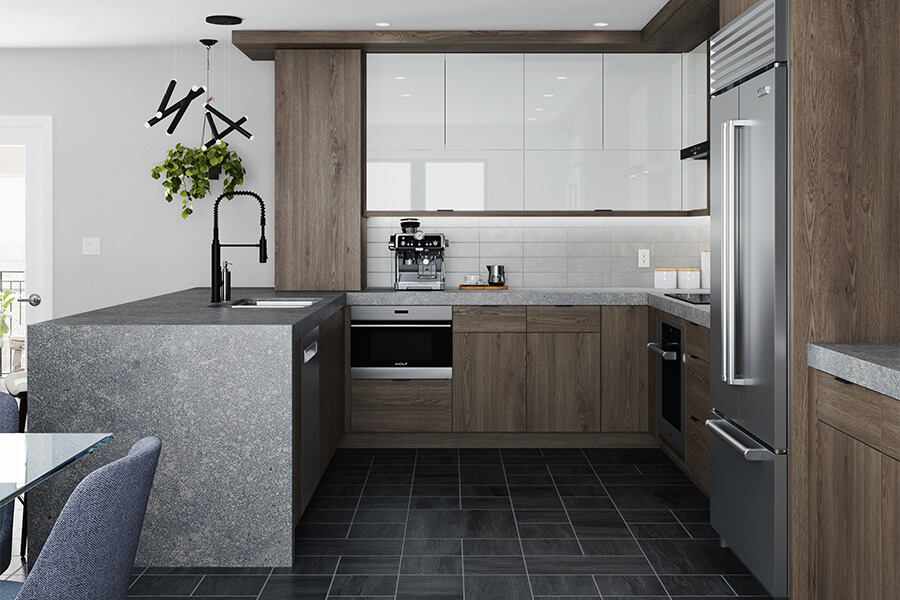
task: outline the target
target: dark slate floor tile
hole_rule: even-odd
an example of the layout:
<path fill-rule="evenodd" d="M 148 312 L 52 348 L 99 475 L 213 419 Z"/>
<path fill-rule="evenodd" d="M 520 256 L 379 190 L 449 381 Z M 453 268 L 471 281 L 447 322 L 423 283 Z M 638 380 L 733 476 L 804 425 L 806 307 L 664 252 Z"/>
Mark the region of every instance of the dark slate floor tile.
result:
<path fill-rule="evenodd" d="M 349 538 L 403 538 L 405 533 L 406 523 L 360 523 L 354 524 L 350 527 Z"/>
<path fill-rule="evenodd" d="M 203 596 L 203 600 L 257 600 L 257 596 L 241 596 L 228 595 L 224 596 Z M 140 596 L 128 595 L 127 597 L 132 600 L 159 600 L 160 596 Z M 192 600 L 198 597 L 196 596 L 164 596 L 165 600 Z"/>
<path fill-rule="evenodd" d="M 506 485 L 506 475 L 501 466 L 476 466 L 460 465 L 459 472 L 460 483 L 464 485 Z"/>
<path fill-rule="evenodd" d="M 480 455 L 460 456 L 460 466 L 470 465 L 479 466 L 502 466 L 502 461 L 499 453 L 495 455 Z"/>
<path fill-rule="evenodd" d="M 526 575 L 525 564 L 521 556 L 465 556 L 463 562 L 464 574 L 468 577 L 471 575 Z"/>
<path fill-rule="evenodd" d="M 406 575 L 458 575 L 462 574 L 462 558 L 459 556 L 403 556 L 402 563 L 400 569 L 400 573 Z"/>
<path fill-rule="evenodd" d="M 562 503 L 555 487 L 547 486 L 509 486 L 513 506 L 516 510 L 525 509 L 557 509 L 562 508 Z"/>
<path fill-rule="evenodd" d="M 459 555 L 462 553 L 462 539 L 408 539 L 405 541 L 404 554 L 412 556 L 429 556 L 434 555 L 438 556 Z"/>
<path fill-rule="evenodd" d="M 363 509 L 356 512 L 353 521 L 354 524 L 367 523 L 405 523 L 407 516 L 407 509 Z"/>
<path fill-rule="evenodd" d="M 350 527 L 350 523 L 300 523 L 296 529 L 296 539 L 301 540 L 329 538 L 346 538 Z"/>
<path fill-rule="evenodd" d="M 251 575 L 268 575 L 272 572 L 272 567 L 261 567 L 257 568 L 253 567 L 151 567 L 139 570 L 146 575 Z"/>
<path fill-rule="evenodd" d="M 362 483 L 355 485 L 348 485 L 344 484 L 334 485 L 320 484 L 315 491 L 314 496 L 319 498 L 330 497 L 354 497 L 359 496 L 363 489 Z"/>
<path fill-rule="evenodd" d="M 532 596 L 528 578 L 524 576 L 510 575 L 470 575 L 465 576 L 465 600 L 496 600 L 500 599 L 507 600 L 531 600 Z"/>
<path fill-rule="evenodd" d="M 611 464 L 630 465 L 661 464 L 665 465 L 672 464 L 671 460 L 659 449 L 587 449 L 583 452 L 591 464 Z"/>
<path fill-rule="evenodd" d="M 318 497 L 314 496 L 310 500 L 306 510 L 329 509 L 346 509 L 355 510 L 360 501 L 358 497 Z"/>
<path fill-rule="evenodd" d="M 507 476 L 507 483 L 511 486 L 551 486 L 555 484 L 552 476 L 548 474 L 533 474 L 525 475 L 511 474 Z"/>
<path fill-rule="evenodd" d="M 717 540 L 661 540 L 648 539 L 638 541 L 651 563 L 659 574 L 747 574 L 747 570 L 730 549 L 720 547 Z"/>
<path fill-rule="evenodd" d="M 454 575 L 401 575 L 397 592 L 397 600 L 461 600 L 463 596 L 463 577 Z"/>
<path fill-rule="evenodd" d="M 633 575 L 654 574 L 651 568 L 644 556 L 528 556 L 525 561 L 530 575 L 603 575 L 607 574 L 624 575 Z"/>
<path fill-rule="evenodd" d="M 407 494 L 406 496 L 384 497 L 377 496 L 363 497 L 359 499 L 358 509 L 407 509 L 410 503 L 410 499 Z"/>
<path fill-rule="evenodd" d="M 724 577 L 728 583 L 739 596 L 767 596 L 768 593 L 764 586 L 752 575 L 730 575 Z"/>
<path fill-rule="evenodd" d="M 516 537 L 516 529 L 512 511 L 467 509 L 463 510 L 410 510 L 406 536 L 410 538 L 508 538 Z"/>
<path fill-rule="evenodd" d="M 573 510 L 613 510 L 616 508 L 612 501 L 609 497 L 563 497 L 562 502 L 566 509 Z"/>
<path fill-rule="evenodd" d="M 413 464 L 404 464 L 402 465 L 373 465 L 370 470 L 370 475 L 412 475 L 415 468 Z"/>
<path fill-rule="evenodd" d="M 376 596 L 383 595 L 388 596 L 394 594 L 397 584 L 397 573 L 390 575 L 336 575 L 333 580 L 329 594 L 331 596 L 360 596 L 367 595 Z"/>
<path fill-rule="evenodd" d="M 707 509 L 710 501 L 695 486 L 614 486 L 606 489 L 618 509 Z"/>
<path fill-rule="evenodd" d="M 642 473 L 637 466 L 633 465 L 597 464 L 591 464 L 591 471 L 597 475 L 601 476 L 606 475 L 638 475 Z"/>
<path fill-rule="evenodd" d="M 440 509 L 458 509 L 461 504 L 461 500 L 457 495 L 452 497 L 413 497 L 410 502 L 410 508 L 423 510 Z"/>
<path fill-rule="evenodd" d="M 637 598 L 633 596 L 615 596 L 607 595 L 603 597 L 603 600 L 670 600 L 670 596 L 641 596 Z M 680 598 L 677 600 L 686 600 Z M 555 600 L 561 600 L 559 599 L 552 599 Z M 704 600 L 710 600 L 709 598 Z"/>
<path fill-rule="evenodd" d="M 665 595 L 666 591 L 661 584 L 658 578 L 654 575 L 596 575 L 594 579 L 600 592 L 603 597 L 611 595 L 634 596 Z"/>
<path fill-rule="evenodd" d="M 690 538 L 688 531 L 680 524 L 676 523 L 672 524 L 667 523 L 659 524 L 636 523 L 629 525 L 633 535 L 636 539 L 642 539 L 655 538 L 659 539 L 676 538 Z"/>
<path fill-rule="evenodd" d="M 569 523 L 569 519 L 567 513 L 563 510 L 517 510 L 514 514 L 519 525 L 534 523 Z"/>
<path fill-rule="evenodd" d="M 509 510 L 511 506 L 509 497 L 462 497 L 460 501 L 462 509 L 476 509 L 499 510 Z"/>
<path fill-rule="evenodd" d="M 688 523 L 682 525 L 688 532 L 692 538 L 699 539 L 719 539 L 720 537 L 718 533 L 711 525 L 704 523 Z"/>
<path fill-rule="evenodd" d="M 612 538 L 608 539 L 594 539 L 580 538 L 579 541 L 583 550 L 585 555 L 616 556 L 643 556 L 642 550 L 636 541 L 632 537 L 616 539 Z"/>
<path fill-rule="evenodd" d="M 699 510 L 693 509 L 673 510 L 672 512 L 679 521 L 685 524 L 690 523 L 710 523 L 710 514 L 708 508 Z"/>
<path fill-rule="evenodd" d="M 591 576 L 587 575 L 531 575 L 530 578 L 533 594 L 536 596 L 558 596 L 571 595 L 575 596 L 592 595 L 599 593 Z"/>
<path fill-rule="evenodd" d="M 201 581 L 203 577 L 202 575 L 145 575 L 139 577 L 129 590 L 129 593 L 133 595 L 140 595 L 163 596 L 167 595 L 174 596 L 182 595 L 189 596 Z"/>
<path fill-rule="evenodd" d="M 630 509 L 625 509 L 620 511 L 623 518 L 627 523 L 676 523 L 678 522 L 672 511 L 663 509 L 636 510 Z"/>
<path fill-rule="evenodd" d="M 604 486 L 621 486 L 625 485 L 629 486 L 638 485 L 687 485 L 691 486 L 694 484 L 683 474 L 670 474 L 630 475 L 603 475 L 599 477 Z"/>
<path fill-rule="evenodd" d="M 523 539 L 521 542 L 523 551 L 526 556 L 582 556 L 583 554 L 581 547 L 576 539 Z"/>
<path fill-rule="evenodd" d="M 569 475 L 553 474 L 552 478 L 556 486 L 595 486 L 601 483 L 600 479 L 595 474 L 581 474 Z M 578 495 L 597 495 L 595 494 L 575 494 Z"/>
<path fill-rule="evenodd" d="M 412 497 L 458 497 L 460 492 L 460 487 L 458 483 L 454 483 L 443 485 L 425 485 L 415 484 L 412 488 Z"/>
<path fill-rule="evenodd" d="M 259 594 L 267 580 L 269 576 L 255 575 L 206 575 L 194 592 L 193 596 L 255 596 Z"/>
<path fill-rule="evenodd" d="M 362 497 L 394 497 L 409 496 L 411 487 L 410 484 L 400 485 L 377 485 L 367 484 L 362 491 Z"/>
<path fill-rule="evenodd" d="M 591 485 L 562 485 L 557 482 L 557 488 L 558 492 L 561 497 L 603 497 L 608 496 L 607 491 L 601 484 Z"/>
<path fill-rule="evenodd" d="M 331 575 L 334 573 L 338 563 L 339 557 L 335 556 L 305 556 L 301 557 L 296 557 L 292 567 L 282 567 L 276 568 L 272 571 L 272 575 Z"/>
<path fill-rule="evenodd" d="M 661 575 L 660 579 L 670 595 L 675 596 L 720 596 L 733 595 L 733 591 L 722 576 L 700 575 Z"/>
<path fill-rule="evenodd" d="M 369 556 L 400 555 L 404 540 L 398 539 L 381 540 L 377 539 L 324 539 L 320 540 L 308 540 L 295 544 L 295 556 Z"/>
<path fill-rule="evenodd" d="M 500 454 L 505 458 L 516 456 L 527 456 L 538 457 L 542 456 L 541 450 L 537 448 L 500 448 Z"/>
<path fill-rule="evenodd" d="M 400 556 L 345 556 L 341 558 L 336 575 L 396 575 L 400 566 Z"/>
<path fill-rule="evenodd" d="M 320 481 L 320 485 L 328 485 L 351 484 L 361 485 L 370 474 L 370 469 L 368 465 L 362 466 L 347 466 L 329 465 L 329 467 L 323 475 Z"/>
<path fill-rule="evenodd" d="M 410 486 L 413 482 L 413 478 L 412 474 L 388 474 L 386 475 L 369 475 L 365 481 L 365 485 L 378 486 Z"/>
<path fill-rule="evenodd" d="M 518 529 L 521 539 L 548 538 L 575 538 L 575 532 L 569 523 L 553 524 L 542 524 L 544 523 L 535 524 L 519 523 Z"/>
<path fill-rule="evenodd" d="M 460 486 L 460 494 L 464 497 L 508 497 L 509 495 L 508 489 L 506 485 L 468 485 L 464 484 Z"/>
<path fill-rule="evenodd" d="M 317 509 L 311 510 L 307 509 L 303 514 L 301 518 L 301 524 L 307 523 L 322 524 L 349 523 L 354 519 L 355 509 L 342 509 L 338 510 L 328 509 Z"/>
<path fill-rule="evenodd" d="M 632 536 L 629 529 L 617 511 L 609 510 L 569 510 L 568 513 L 575 531 L 579 538 L 620 538 Z"/>
<path fill-rule="evenodd" d="M 510 538 L 508 539 L 463 539 L 462 545 L 464 556 L 521 556 L 522 552 L 522 548 L 518 538 Z"/>
<path fill-rule="evenodd" d="M 661 464 L 659 465 L 638 465 L 636 468 L 644 475 L 683 475 L 682 471 L 674 464 Z"/>
<path fill-rule="evenodd" d="M 535 464 L 544 465 L 588 465 L 587 460 L 582 456 L 543 456 L 539 457 L 529 456 L 504 456 L 503 459 L 504 464 L 509 465 Z"/>

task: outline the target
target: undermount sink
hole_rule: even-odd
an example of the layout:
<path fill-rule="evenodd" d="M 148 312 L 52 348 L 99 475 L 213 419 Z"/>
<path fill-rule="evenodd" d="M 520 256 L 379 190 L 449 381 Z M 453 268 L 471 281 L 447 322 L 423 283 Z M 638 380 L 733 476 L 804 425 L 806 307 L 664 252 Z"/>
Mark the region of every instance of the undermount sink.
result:
<path fill-rule="evenodd" d="M 312 306 L 321 300 L 321 298 L 306 298 L 299 297 L 295 298 L 247 298 L 234 301 L 230 306 L 232 308 L 304 308 Z"/>

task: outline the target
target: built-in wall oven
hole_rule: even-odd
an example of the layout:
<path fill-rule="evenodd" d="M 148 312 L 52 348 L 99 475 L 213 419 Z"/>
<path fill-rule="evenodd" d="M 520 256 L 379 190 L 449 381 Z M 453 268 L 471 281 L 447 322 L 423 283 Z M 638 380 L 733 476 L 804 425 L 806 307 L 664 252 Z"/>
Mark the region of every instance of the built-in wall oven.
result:
<path fill-rule="evenodd" d="M 351 306 L 351 378 L 356 379 L 452 379 L 452 306 Z"/>
<path fill-rule="evenodd" d="M 658 328 L 658 341 L 649 343 L 647 348 L 659 357 L 658 378 L 658 430 L 660 439 L 670 447 L 678 455 L 683 458 L 685 449 L 685 427 L 684 418 L 685 380 L 683 351 L 684 327 L 660 317 Z"/>

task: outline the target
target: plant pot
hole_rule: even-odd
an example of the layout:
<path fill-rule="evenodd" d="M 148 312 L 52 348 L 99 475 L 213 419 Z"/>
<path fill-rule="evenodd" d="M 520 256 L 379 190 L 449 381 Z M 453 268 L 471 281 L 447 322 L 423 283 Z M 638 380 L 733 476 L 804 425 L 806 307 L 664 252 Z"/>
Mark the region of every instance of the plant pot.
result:
<path fill-rule="evenodd" d="M 210 180 L 218 180 L 220 175 L 222 171 L 222 167 L 219 165 L 211 166 L 208 171 L 208 176 Z"/>

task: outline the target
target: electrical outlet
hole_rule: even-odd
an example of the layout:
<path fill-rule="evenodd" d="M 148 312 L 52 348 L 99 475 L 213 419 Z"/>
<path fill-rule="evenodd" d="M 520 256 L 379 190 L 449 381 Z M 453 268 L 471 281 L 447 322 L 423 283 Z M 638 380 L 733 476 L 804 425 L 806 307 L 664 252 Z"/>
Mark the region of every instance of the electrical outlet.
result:
<path fill-rule="evenodd" d="M 649 249 L 638 249 L 638 268 L 649 268 L 650 264 L 650 253 Z"/>
<path fill-rule="evenodd" d="M 82 237 L 82 255 L 100 255 L 100 237 Z"/>

